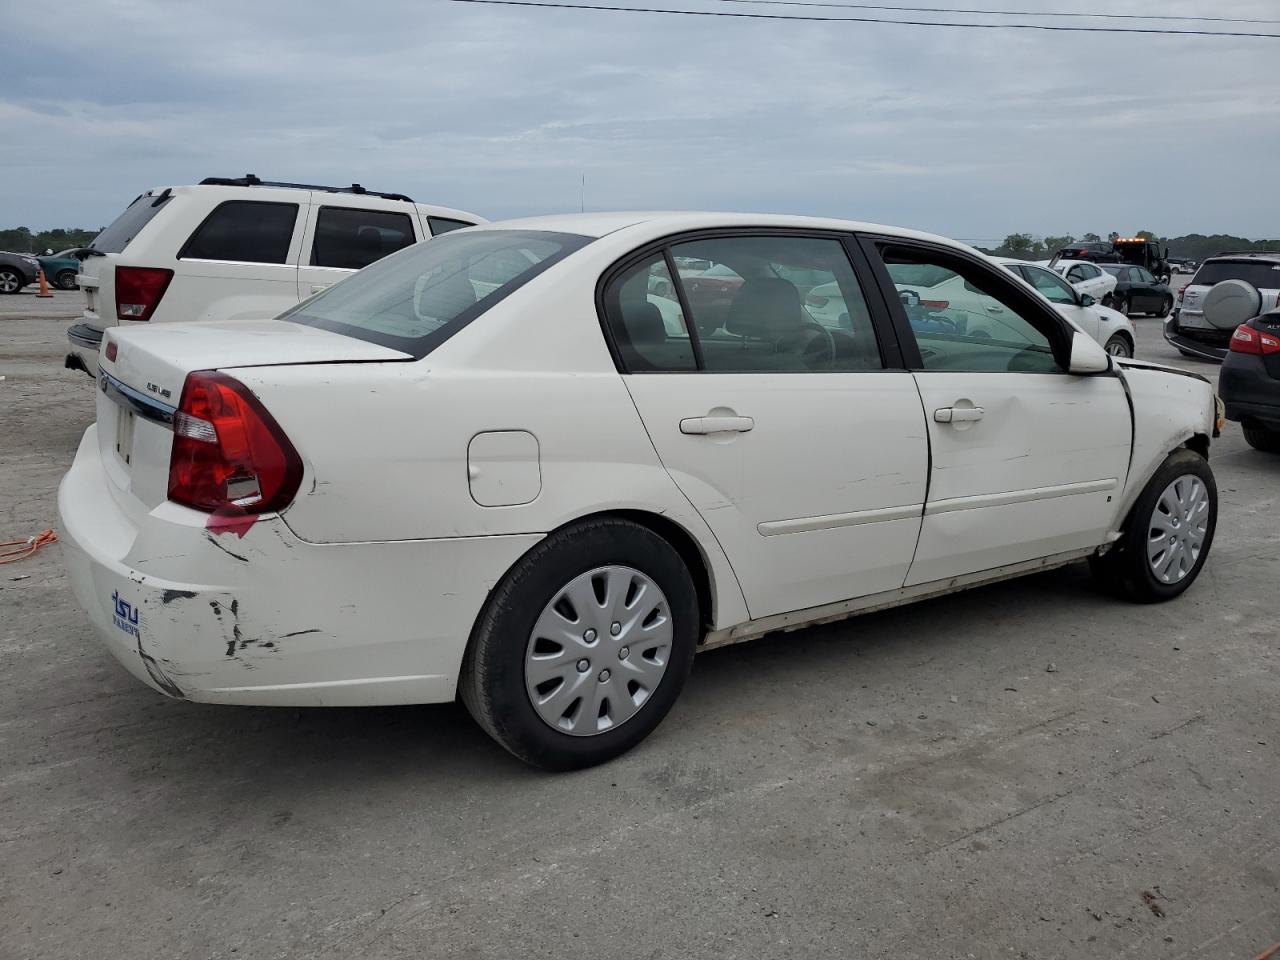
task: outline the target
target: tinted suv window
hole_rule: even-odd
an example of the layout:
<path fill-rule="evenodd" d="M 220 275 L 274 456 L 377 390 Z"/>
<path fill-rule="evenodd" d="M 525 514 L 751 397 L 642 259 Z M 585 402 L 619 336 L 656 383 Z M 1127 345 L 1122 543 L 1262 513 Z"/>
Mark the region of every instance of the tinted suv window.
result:
<path fill-rule="evenodd" d="M 252 201 L 225 201 L 216 208 L 194 232 L 178 255 L 179 259 L 197 259 L 282 264 L 286 262 L 298 210 L 297 204 Z"/>
<path fill-rule="evenodd" d="M 590 238 L 572 234 L 537 231 L 484 230 L 449 234 L 403 250 L 381 260 L 282 315 L 284 319 L 329 330 L 422 357 L 475 318 L 548 267 L 589 242 Z"/>
<path fill-rule="evenodd" d="M 1262 291 L 1280 288 L 1280 264 L 1264 261 L 1211 261 L 1203 264 L 1190 283 L 1210 286 L 1227 279 L 1243 279 Z"/>
<path fill-rule="evenodd" d="M 440 217 L 429 216 L 427 220 L 432 235 L 435 236 L 454 230 L 460 229 L 476 225 L 472 223 Z"/>
<path fill-rule="evenodd" d="M 149 223 L 171 198 L 166 192 L 157 197 L 145 194 L 136 198 L 122 213 L 89 244 L 89 248 L 106 253 L 121 253 L 137 234 Z"/>
<path fill-rule="evenodd" d="M 317 266 L 353 269 L 359 269 L 391 253 L 415 242 L 411 218 L 407 214 L 336 207 L 322 207 L 318 214 L 310 263 Z"/>

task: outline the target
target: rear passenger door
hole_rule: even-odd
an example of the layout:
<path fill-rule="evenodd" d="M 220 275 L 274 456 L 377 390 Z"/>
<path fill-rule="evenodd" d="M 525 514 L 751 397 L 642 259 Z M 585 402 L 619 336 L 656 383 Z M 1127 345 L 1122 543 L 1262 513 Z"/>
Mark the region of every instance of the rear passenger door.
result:
<path fill-rule="evenodd" d="M 620 370 L 664 466 L 716 535 L 734 567 L 753 619 L 901 588 L 920 528 L 928 455 L 921 403 L 911 375 L 902 367 L 893 337 L 885 338 L 886 313 L 864 294 L 869 277 L 840 235 L 736 232 L 673 241 L 641 252 L 607 275 L 601 294 L 606 325 Z"/>
<path fill-rule="evenodd" d="M 298 275 L 298 297 L 305 299 L 375 261 L 425 238 L 419 218 L 409 212 L 411 208 L 403 202 L 368 195 L 352 196 L 313 192 L 311 208 L 303 243 Z"/>

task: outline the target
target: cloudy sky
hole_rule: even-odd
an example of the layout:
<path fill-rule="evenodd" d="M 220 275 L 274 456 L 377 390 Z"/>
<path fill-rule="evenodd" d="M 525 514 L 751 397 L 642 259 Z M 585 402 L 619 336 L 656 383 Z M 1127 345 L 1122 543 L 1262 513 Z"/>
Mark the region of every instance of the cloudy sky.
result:
<path fill-rule="evenodd" d="M 824 24 L 474 5 L 437 0 L 182 3 L 175 0 L 64 0 L 7 6 L 0 55 L 0 227 L 100 226 L 144 188 L 253 172 L 267 179 L 366 185 L 497 217 L 578 209 L 698 208 L 810 213 L 888 222 L 985 242 L 1015 231 L 1043 233 L 1152 229 L 1162 234 L 1227 232 L 1254 237 L 1280 237 L 1280 86 L 1276 69 L 1280 40 L 994 31 L 850 23 Z M 1276 0 L 913 0 L 916 5 L 1280 18 Z M 638 5 L 822 15 L 841 11 L 706 0 L 652 0 Z M 863 11 L 862 16 L 991 22 L 1000 18 Z M 1280 34 L 1280 25 L 1164 23 L 1162 27 L 1252 30 Z M 1011 21 L 1137 27 L 1152 23 L 1023 17 Z"/>

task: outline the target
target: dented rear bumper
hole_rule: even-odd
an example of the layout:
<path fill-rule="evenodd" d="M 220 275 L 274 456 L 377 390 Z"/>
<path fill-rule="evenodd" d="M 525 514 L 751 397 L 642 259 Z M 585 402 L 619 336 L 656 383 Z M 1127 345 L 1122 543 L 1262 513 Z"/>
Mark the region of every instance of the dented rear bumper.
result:
<path fill-rule="evenodd" d="M 130 673 L 162 694 L 204 702 L 299 706 L 423 703 L 452 700 L 470 629 L 490 590 L 515 560 L 542 537 L 529 535 L 321 545 L 299 540 L 279 517 L 267 517 L 246 528 L 210 530 L 209 516 L 166 501 L 137 519 L 121 506 L 102 463 L 95 426 L 90 426 L 58 494 L 64 557 L 73 591 L 103 643 Z"/>

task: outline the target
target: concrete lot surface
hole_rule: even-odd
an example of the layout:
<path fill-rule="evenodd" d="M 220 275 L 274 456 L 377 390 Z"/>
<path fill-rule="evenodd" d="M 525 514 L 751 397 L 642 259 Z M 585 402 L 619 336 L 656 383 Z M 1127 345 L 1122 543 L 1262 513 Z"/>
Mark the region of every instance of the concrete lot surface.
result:
<path fill-rule="evenodd" d="M 1082 566 L 699 656 L 683 698 L 656 734 L 620 761 L 572 775 L 531 772 L 485 738 L 459 706 L 317 710 L 233 708 L 168 701 L 132 680 L 97 643 L 69 593 L 57 545 L 0 573 L 0 957 L 9 958 L 813 958 L 1254 958 L 1280 938 L 1280 647 L 1276 586 L 1280 581 L 1280 458 L 1250 451 L 1234 424 L 1212 450 L 1222 498 L 1217 540 L 1203 577 L 1180 601 L 1160 606 L 1127 606 L 1096 592 Z M 0 540 L 55 526 L 55 489 L 93 412 L 92 381 L 62 367 L 64 325 L 50 300 L 0 322 Z M 1216 378 L 1216 367 L 1183 360 L 1160 339 L 1158 320 L 1138 317 L 1139 357 L 1176 363 Z M 428 592 L 405 570 L 405 593 Z M 79 294 L 58 294 L 73 314 Z"/>

